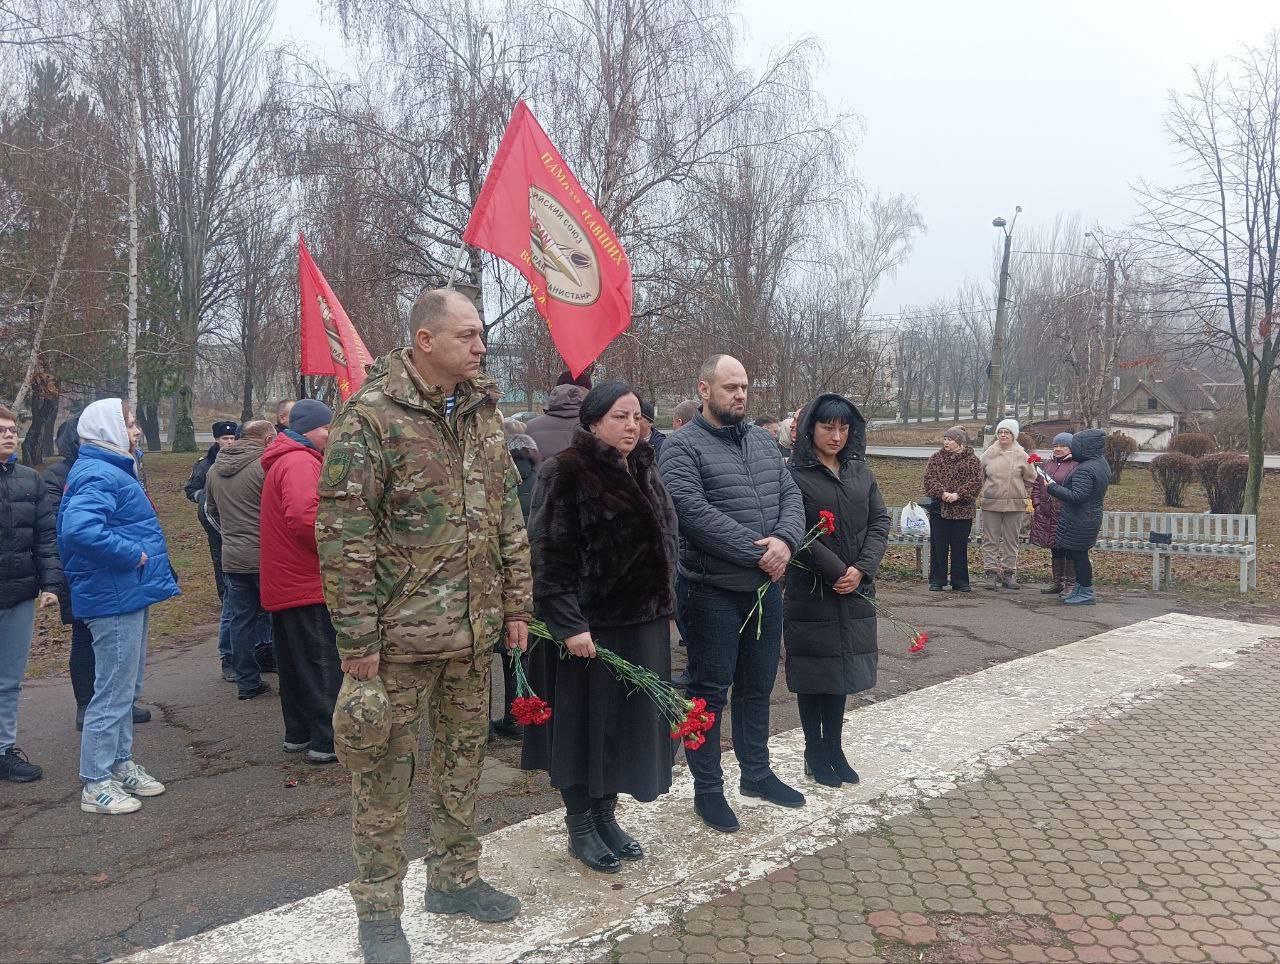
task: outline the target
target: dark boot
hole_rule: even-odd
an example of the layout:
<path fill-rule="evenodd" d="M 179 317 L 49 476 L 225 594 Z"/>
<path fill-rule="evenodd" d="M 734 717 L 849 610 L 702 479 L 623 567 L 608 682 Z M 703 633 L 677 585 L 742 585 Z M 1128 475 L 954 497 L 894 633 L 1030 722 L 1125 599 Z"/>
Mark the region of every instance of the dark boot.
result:
<path fill-rule="evenodd" d="M 151 721 L 152 716 L 151 711 L 135 703 L 132 708 L 132 722 L 135 724 L 144 724 Z"/>
<path fill-rule="evenodd" d="M 1061 594 L 1063 599 L 1074 593 L 1076 587 L 1075 566 L 1072 560 L 1063 558 L 1063 590 Z"/>
<path fill-rule="evenodd" d="M 517 897 L 500 891 L 481 878 L 477 878 L 464 888 L 455 891 L 427 890 L 425 896 L 425 908 L 428 913 L 451 914 L 464 913 L 476 920 L 485 923 L 496 923 L 512 919 L 520 912 L 521 904 Z"/>
<path fill-rule="evenodd" d="M 740 826 L 735 814 L 728 804 L 722 792 L 716 791 L 707 793 L 701 793 L 695 792 L 694 807 L 697 813 L 706 824 L 717 831 L 729 833 L 738 831 Z"/>
<path fill-rule="evenodd" d="M 829 760 L 825 747 L 812 748 L 806 744 L 804 755 L 804 771 L 806 776 L 810 776 L 819 784 L 830 787 L 838 787 L 841 783 Z"/>
<path fill-rule="evenodd" d="M 363 956 L 366 964 L 409 964 L 412 959 L 409 945 L 401 925 L 400 920 L 396 919 L 359 922 L 359 940 Z"/>
<path fill-rule="evenodd" d="M 566 814 L 565 821 L 569 834 L 568 850 L 570 854 L 582 862 L 591 869 L 603 873 L 617 873 L 621 866 L 620 860 L 601 838 L 592 813 L 589 811 L 581 814 Z"/>
<path fill-rule="evenodd" d="M 839 735 L 837 733 L 834 739 L 828 741 L 827 750 L 827 759 L 831 768 L 838 779 L 843 784 L 856 784 L 860 782 L 860 778 L 857 772 L 852 768 L 844 754 Z"/>
<path fill-rule="evenodd" d="M 617 801 L 616 795 L 594 801 L 591 813 L 597 831 L 602 841 L 614 855 L 622 860 L 637 861 L 645 858 L 642 846 L 617 823 L 615 812 Z"/>
<path fill-rule="evenodd" d="M 771 773 L 759 781 L 740 780 L 740 793 L 745 796 L 763 799 L 776 805 L 791 808 L 803 807 L 806 803 L 803 794 L 781 781 L 775 774 Z"/>
<path fill-rule="evenodd" d="M 1060 557 L 1052 557 L 1052 581 L 1050 585 L 1040 591 L 1046 595 L 1060 595 L 1063 591 L 1064 559 Z"/>

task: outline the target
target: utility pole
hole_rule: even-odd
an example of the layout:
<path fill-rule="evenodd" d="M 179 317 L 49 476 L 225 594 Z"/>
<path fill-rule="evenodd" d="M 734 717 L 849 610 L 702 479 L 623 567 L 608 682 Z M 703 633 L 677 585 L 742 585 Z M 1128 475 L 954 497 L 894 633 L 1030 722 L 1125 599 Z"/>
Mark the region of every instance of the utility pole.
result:
<path fill-rule="evenodd" d="M 988 442 L 994 438 L 995 427 L 1003 416 L 1004 402 L 1003 372 L 1008 320 L 1008 285 L 1012 235 L 1017 216 L 1022 210 L 1017 205 L 1012 223 L 1007 223 L 1001 216 L 993 219 L 992 226 L 1002 230 L 1005 236 L 999 281 L 996 319 L 992 342 L 991 361 L 989 367 L 986 420 L 984 434 Z"/>
<path fill-rule="evenodd" d="M 1100 400 L 1102 409 L 1100 419 L 1101 427 L 1110 430 L 1110 417 L 1115 387 L 1115 364 L 1119 351 L 1119 340 L 1115 293 L 1116 279 L 1116 260 L 1106 249 L 1100 237 L 1094 231 L 1087 231 L 1085 237 L 1092 239 L 1102 254 L 1107 273 L 1106 284 L 1104 327 L 1102 342 L 1103 356 L 1101 360 L 1104 381 L 1101 387 Z"/>

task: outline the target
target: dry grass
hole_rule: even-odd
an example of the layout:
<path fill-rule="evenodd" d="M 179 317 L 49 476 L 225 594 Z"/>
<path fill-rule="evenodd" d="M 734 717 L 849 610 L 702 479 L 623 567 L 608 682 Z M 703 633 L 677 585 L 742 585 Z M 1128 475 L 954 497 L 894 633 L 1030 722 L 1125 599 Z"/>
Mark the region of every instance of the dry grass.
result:
<path fill-rule="evenodd" d="M 981 421 L 964 421 L 957 423 L 945 420 L 938 422 L 927 421 L 921 424 L 901 425 L 871 429 L 866 436 L 869 445 L 924 445 L 939 444 L 943 432 L 957 424 L 967 432 L 971 439 L 981 437 L 984 425 Z"/>

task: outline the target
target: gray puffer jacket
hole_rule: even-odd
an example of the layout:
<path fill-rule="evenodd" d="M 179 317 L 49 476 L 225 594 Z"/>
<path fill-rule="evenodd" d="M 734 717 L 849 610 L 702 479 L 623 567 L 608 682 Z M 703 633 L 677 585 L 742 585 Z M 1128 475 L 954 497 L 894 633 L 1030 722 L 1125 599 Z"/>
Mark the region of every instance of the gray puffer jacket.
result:
<path fill-rule="evenodd" d="M 749 423 L 717 429 L 700 414 L 686 426 L 666 438 L 659 460 L 659 474 L 675 506 L 681 538 L 679 576 L 691 581 L 733 591 L 754 591 L 766 577 L 757 565 L 764 551 L 753 542 L 770 535 L 780 538 L 794 551 L 805 535 L 805 510 L 800 490 L 782 462 L 774 436 Z"/>

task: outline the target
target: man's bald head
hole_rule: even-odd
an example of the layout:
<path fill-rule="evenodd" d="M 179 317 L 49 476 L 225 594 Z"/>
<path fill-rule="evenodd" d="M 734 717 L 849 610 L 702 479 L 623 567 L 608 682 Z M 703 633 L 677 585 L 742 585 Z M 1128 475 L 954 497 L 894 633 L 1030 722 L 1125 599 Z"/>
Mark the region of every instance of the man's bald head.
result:
<path fill-rule="evenodd" d="M 455 312 L 467 312 L 470 308 L 470 315 L 475 313 L 474 305 L 470 299 L 456 290 L 446 288 L 429 290 L 420 295 L 412 309 L 410 319 L 410 331 L 413 336 L 420 330 L 425 330 L 433 335 L 438 334 Z"/>
<path fill-rule="evenodd" d="M 243 424 L 241 431 L 241 438 L 265 444 L 273 438 L 276 433 L 275 427 L 271 422 L 264 420 L 253 420 Z"/>
<path fill-rule="evenodd" d="M 723 354 L 709 356 L 699 371 L 698 393 L 703 403 L 703 416 L 716 425 L 727 426 L 739 424 L 746 415 L 746 396 L 749 382 L 745 367 L 734 357 Z"/>

